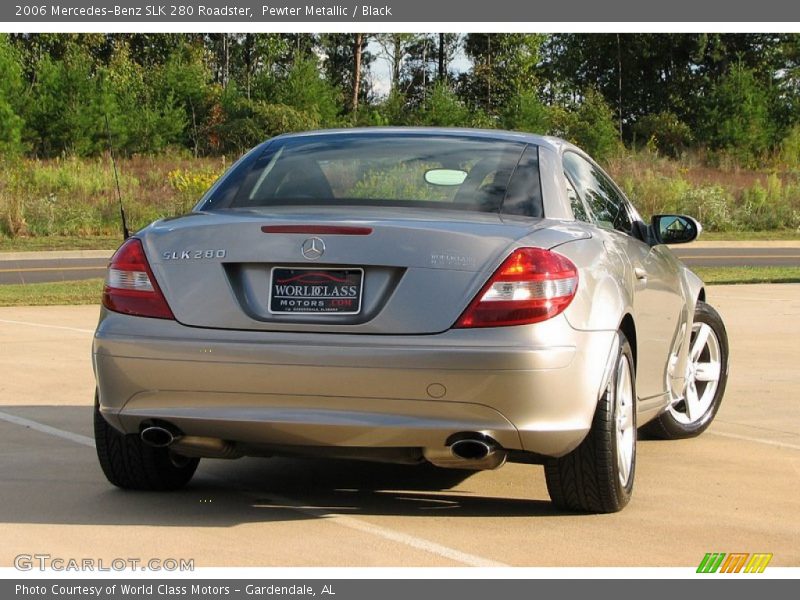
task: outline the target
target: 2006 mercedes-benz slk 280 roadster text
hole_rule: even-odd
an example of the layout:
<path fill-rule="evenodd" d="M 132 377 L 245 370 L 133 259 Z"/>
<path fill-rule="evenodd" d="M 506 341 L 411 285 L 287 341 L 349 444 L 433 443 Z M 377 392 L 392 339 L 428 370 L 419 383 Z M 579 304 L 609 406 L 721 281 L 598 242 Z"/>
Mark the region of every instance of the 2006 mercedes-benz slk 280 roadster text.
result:
<path fill-rule="evenodd" d="M 726 387 L 728 352 L 726 333 L 720 317 L 705 301 L 704 285 L 664 244 L 693 241 L 701 230 L 697 221 L 681 215 L 658 215 L 647 226 L 610 178 L 581 150 L 559 139 L 507 132 L 446 129 L 353 129 L 278 136 L 255 148 L 233 166 L 188 215 L 156 222 L 125 241 L 110 262 L 93 352 L 97 386 L 95 433 L 99 462 L 111 483 L 129 489 L 175 489 L 190 481 L 200 458 L 283 455 L 365 459 L 471 469 L 494 469 L 509 461 L 544 464 L 550 498 L 560 508 L 600 512 L 618 511 L 629 501 L 635 476 L 637 426 L 669 439 L 702 433 L 714 417 Z"/>

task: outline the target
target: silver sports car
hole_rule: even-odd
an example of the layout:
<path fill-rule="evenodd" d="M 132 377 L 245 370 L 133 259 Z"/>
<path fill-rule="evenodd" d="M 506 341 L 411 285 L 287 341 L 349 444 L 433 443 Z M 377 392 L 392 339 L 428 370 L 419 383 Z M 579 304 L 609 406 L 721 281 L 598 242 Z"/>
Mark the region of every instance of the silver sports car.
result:
<path fill-rule="evenodd" d="M 211 188 L 190 214 L 153 223 L 124 242 L 110 262 L 93 350 L 97 387 L 95 434 L 99 461 L 109 481 L 122 488 L 164 490 L 186 485 L 202 458 L 290 455 L 433 464 L 445 468 L 494 469 L 509 461 L 544 465 L 549 494 L 559 509 L 616 512 L 629 502 L 634 481 L 637 427 L 663 438 L 693 437 L 708 427 L 721 403 L 728 372 L 728 345 L 723 321 L 705 301 L 704 285 L 664 244 L 690 242 L 701 232 L 698 222 L 681 215 L 659 215 L 646 225 L 617 186 L 585 152 L 560 139 L 509 132 L 448 129 L 375 128 L 276 136 L 247 153 Z"/>

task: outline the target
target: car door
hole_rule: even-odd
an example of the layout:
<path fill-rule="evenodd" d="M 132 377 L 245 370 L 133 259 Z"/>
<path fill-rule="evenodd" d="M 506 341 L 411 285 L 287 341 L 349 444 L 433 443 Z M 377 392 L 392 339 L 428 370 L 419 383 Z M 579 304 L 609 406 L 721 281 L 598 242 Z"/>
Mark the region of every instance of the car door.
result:
<path fill-rule="evenodd" d="M 647 410 L 650 405 L 660 404 L 667 389 L 667 368 L 681 326 L 685 324 L 687 316 L 679 279 L 678 262 L 664 247 L 652 247 L 637 235 L 643 225 L 637 213 L 611 179 L 592 161 L 576 152 L 566 151 L 563 158 L 565 173 L 576 193 L 583 202 L 583 214 L 576 214 L 576 218 L 594 223 L 608 253 L 623 263 L 628 285 L 633 297 L 633 314 L 637 335 L 637 394 L 641 401 L 640 410 Z"/>

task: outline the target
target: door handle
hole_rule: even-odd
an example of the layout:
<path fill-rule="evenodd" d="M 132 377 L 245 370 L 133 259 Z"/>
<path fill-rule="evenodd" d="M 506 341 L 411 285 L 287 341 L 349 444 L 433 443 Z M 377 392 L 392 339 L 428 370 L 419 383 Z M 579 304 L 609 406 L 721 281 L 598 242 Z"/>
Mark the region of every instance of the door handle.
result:
<path fill-rule="evenodd" d="M 647 277 L 647 273 L 646 270 L 641 267 L 635 267 L 634 269 L 634 273 L 637 279 L 644 281 L 646 281 Z"/>

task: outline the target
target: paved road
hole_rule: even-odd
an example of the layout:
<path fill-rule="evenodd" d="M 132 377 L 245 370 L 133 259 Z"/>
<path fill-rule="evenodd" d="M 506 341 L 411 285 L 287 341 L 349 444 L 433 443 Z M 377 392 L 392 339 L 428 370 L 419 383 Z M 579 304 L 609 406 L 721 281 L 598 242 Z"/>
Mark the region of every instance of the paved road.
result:
<path fill-rule="evenodd" d="M 706 552 L 773 552 L 773 566 L 800 566 L 800 417 L 798 365 L 800 357 L 800 285 L 709 287 L 709 300 L 719 308 L 728 325 L 733 355 L 727 396 L 713 427 L 699 438 L 676 442 L 640 441 L 633 502 L 616 515 L 579 515 L 556 512 L 548 501 L 541 467 L 511 464 L 496 471 L 471 474 L 428 468 L 282 459 L 204 460 L 193 483 L 186 490 L 171 494 L 127 493 L 109 487 L 97 466 L 91 436 L 93 380 L 89 352 L 98 307 L 62 307 L 0 308 L 0 545 L 0 566 L 10 566 L 15 554 L 42 552 L 64 557 L 193 558 L 198 566 L 451 566 L 505 564 L 519 566 L 696 566 Z"/>
<path fill-rule="evenodd" d="M 0 260 L 0 284 L 18 284 L 63 281 L 70 281 L 104 277 L 108 258 L 82 258 L 60 259 L 8 260 Z"/>
<path fill-rule="evenodd" d="M 77 280 L 103 277 L 108 260 L 106 253 L 94 252 L 92 257 L 47 258 L 41 253 L 37 253 L 37 258 L 5 258 L 0 252 L 0 284 L 49 282 Z M 800 247 L 697 247 L 674 247 L 675 253 L 689 266 L 739 266 L 743 265 L 762 266 L 800 266 Z"/>
<path fill-rule="evenodd" d="M 764 248 L 726 247 L 706 248 L 708 247 L 694 248 L 690 246 L 672 248 L 676 255 L 690 267 L 697 266 L 714 266 L 719 267 L 742 266 L 800 266 L 800 248 L 782 248 L 778 247 Z"/>

